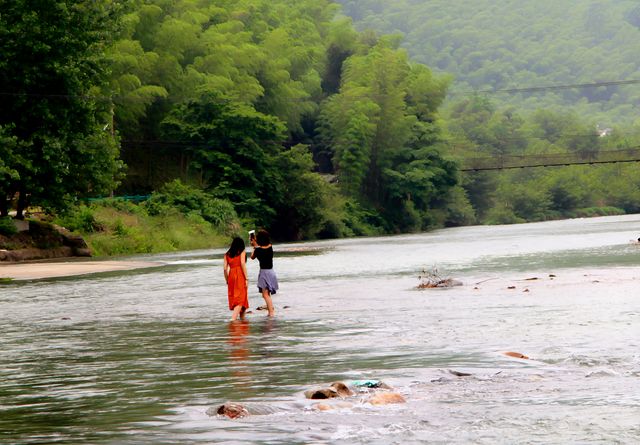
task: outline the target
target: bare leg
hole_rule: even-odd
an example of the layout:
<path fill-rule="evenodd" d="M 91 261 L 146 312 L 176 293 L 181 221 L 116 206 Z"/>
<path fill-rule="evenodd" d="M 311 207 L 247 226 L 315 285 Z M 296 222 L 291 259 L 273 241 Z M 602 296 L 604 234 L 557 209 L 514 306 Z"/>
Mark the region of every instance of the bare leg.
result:
<path fill-rule="evenodd" d="M 269 316 L 274 316 L 275 314 L 275 310 L 272 301 L 271 296 L 268 289 L 263 289 L 262 291 L 262 295 L 267 305 L 268 315 Z"/>
<path fill-rule="evenodd" d="M 233 309 L 232 318 L 231 316 L 231 321 L 236 321 L 243 307 L 240 305 L 236 305 Z"/>
<path fill-rule="evenodd" d="M 239 315 L 240 320 L 244 320 L 245 318 L 246 308 L 243 306 L 242 305 Z"/>

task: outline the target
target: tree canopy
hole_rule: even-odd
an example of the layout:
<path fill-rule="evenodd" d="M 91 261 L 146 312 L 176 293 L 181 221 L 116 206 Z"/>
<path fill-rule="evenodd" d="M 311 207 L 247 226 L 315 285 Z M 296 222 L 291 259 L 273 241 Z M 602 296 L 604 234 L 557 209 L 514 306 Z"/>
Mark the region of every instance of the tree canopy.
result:
<path fill-rule="evenodd" d="M 116 93 L 115 124 L 125 142 L 124 158 L 135 172 L 135 157 L 149 148 L 152 159 L 162 150 L 182 168 L 180 174 L 186 180 L 195 180 L 214 196 L 232 201 L 239 214 L 256 224 L 267 226 L 284 238 L 311 237 L 329 227 L 346 227 L 346 202 L 352 200 L 381 217 L 387 230 L 419 229 L 442 220 L 425 216 L 435 204 L 435 196 L 456 185 L 455 164 L 444 159 L 436 144 L 438 138 L 437 109 L 445 95 L 448 79 L 435 77 L 428 68 L 408 61 L 406 53 L 398 48 L 398 38 L 356 33 L 350 21 L 339 17 L 335 2 L 302 0 L 219 2 L 213 5 L 184 0 L 173 2 L 139 2 L 124 18 L 124 32 L 110 50 L 113 62 L 112 89 Z M 408 210 L 420 213 L 410 226 L 400 222 Z M 320 172 L 338 175 L 338 185 L 320 176 Z M 343 202 L 339 216 L 336 222 L 335 202 Z M 336 199 L 336 191 L 348 200 Z"/>
<path fill-rule="evenodd" d="M 428 65 L 437 73 L 448 73 L 456 76 L 449 93 L 455 101 L 471 91 L 493 91 L 532 87 L 559 86 L 602 83 L 600 87 L 568 88 L 503 93 L 495 94 L 495 103 L 514 105 L 521 110 L 534 111 L 541 108 L 555 108 L 587 115 L 606 126 L 636 121 L 640 102 L 640 88 L 639 84 L 621 85 L 614 81 L 636 80 L 640 62 L 635 55 L 640 49 L 640 9 L 634 0 L 539 0 L 534 2 L 478 0 L 471 2 L 455 2 L 444 0 L 339 0 L 346 14 L 353 17 L 358 29 L 371 29 L 381 33 L 401 33 L 404 37 L 403 44 L 415 61 Z"/>
<path fill-rule="evenodd" d="M 19 192 L 18 217 L 29 202 L 49 208 L 62 208 L 69 200 L 83 195 L 107 192 L 113 188 L 119 167 L 117 142 L 111 132 L 104 130 L 110 121 L 110 103 L 101 96 L 108 72 L 104 51 L 116 29 L 118 10 L 117 5 L 110 1 L 31 1 L 18 0 L 0 2 L 0 81 L 3 105 L 0 109 L 0 134 L 2 138 L 0 169 L 0 192 L 7 197 Z M 0 213 L 7 215 L 7 204 L 4 198 L 0 207 Z"/>
<path fill-rule="evenodd" d="M 219 213 L 231 208 L 245 225 L 266 227 L 280 240 L 412 231 L 447 225 L 518 222 L 606 212 L 627 212 L 640 210 L 636 165 L 463 174 L 458 167 L 468 157 L 522 156 L 567 152 L 588 161 L 602 152 L 640 145 L 633 111 L 638 99 L 633 85 L 610 84 L 595 88 L 562 88 L 541 96 L 534 90 L 505 95 L 481 93 L 524 86 L 622 79 L 636 70 L 633 53 L 640 14 L 630 0 L 574 3 L 542 1 L 523 6 L 513 1 L 498 5 L 485 0 L 468 5 L 441 1 L 381 0 L 342 1 L 346 17 L 336 2 L 325 0 L 251 0 L 204 2 L 195 0 L 131 0 L 127 2 L 74 0 L 0 1 L 0 69 L 3 103 L 0 113 L 0 192 L 8 197 L 19 196 L 18 215 L 29 203 L 56 211 L 79 199 L 115 192 L 139 194 L 197 188 L 199 200 Z M 603 135 L 596 125 L 609 121 L 620 120 Z M 7 200 L 2 200 L 0 214 L 7 214 Z"/>

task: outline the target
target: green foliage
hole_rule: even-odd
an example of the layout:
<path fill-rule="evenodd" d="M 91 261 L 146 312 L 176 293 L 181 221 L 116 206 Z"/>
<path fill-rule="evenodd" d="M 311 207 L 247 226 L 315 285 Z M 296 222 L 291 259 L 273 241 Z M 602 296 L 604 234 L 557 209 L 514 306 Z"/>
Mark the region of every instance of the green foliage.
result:
<path fill-rule="evenodd" d="M 526 222 L 526 220 L 517 216 L 513 210 L 504 204 L 500 204 L 497 206 L 492 208 L 488 213 L 485 219 L 484 223 L 490 225 L 513 224 L 521 223 Z"/>
<path fill-rule="evenodd" d="M 330 206 L 331 186 L 318 174 L 313 172 L 314 166 L 311 154 L 306 146 L 299 144 L 284 152 L 275 160 L 274 171 L 278 173 L 276 180 L 278 185 L 273 187 L 272 198 L 277 217 L 272 227 L 273 236 L 283 239 L 292 239 L 296 240 L 314 238 L 322 228 L 325 219 L 326 209 Z"/>
<path fill-rule="evenodd" d="M 165 184 L 158 192 L 154 192 L 150 198 L 142 206 L 151 215 L 170 215 L 175 211 L 190 217 L 195 215 L 217 227 L 221 228 L 226 232 L 232 232 L 238 228 L 238 217 L 232 204 L 228 201 L 215 198 L 200 189 L 184 184 L 179 179 Z"/>
<path fill-rule="evenodd" d="M 350 99 L 348 95 L 334 96 L 325 103 L 322 109 L 320 117 L 320 132 L 326 144 L 330 146 L 333 153 L 333 161 L 340 179 L 340 187 L 347 196 L 359 197 L 362 192 L 363 182 L 367 174 L 367 170 L 371 162 L 371 155 L 373 140 L 375 134 L 378 109 L 376 102 L 357 96 L 364 93 L 364 89 L 357 89 L 353 92 L 354 100 Z"/>
<path fill-rule="evenodd" d="M 0 19 L 0 82 L 5 93 L 0 111 L 0 137 L 9 144 L 3 146 L 0 188 L 0 193 L 11 196 L 19 191 L 18 214 L 20 218 L 28 202 L 48 208 L 61 208 L 71 199 L 93 193 L 105 193 L 115 185 L 117 172 L 121 165 L 116 160 L 118 150 L 112 135 L 102 130 L 108 119 L 109 105 L 96 97 L 106 81 L 105 46 L 116 28 L 120 5 L 109 0 L 86 1 L 80 0 L 62 0 L 46 2 L 17 1 L 4 2 Z"/>
<path fill-rule="evenodd" d="M 111 219 L 115 221 L 105 232 L 86 235 L 86 240 L 95 256 L 120 255 L 135 253 L 151 253 L 208 248 L 222 246 L 226 241 L 226 237 L 208 223 L 200 219 L 174 212 L 153 217 L 139 218 L 132 218 L 129 214 L 119 212 L 115 213 L 109 212 L 107 208 L 98 209 L 97 217 L 103 220 Z"/>
<path fill-rule="evenodd" d="M 0 21 L 0 80 L 6 93 L 0 113 L 0 194 L 17 199 L 19 217 L 30 202 L 47 210 L 63 209 L 88 197 L 109 195 L 122 180 L 122 193 L 154 194 L 142 207 L 112 199 L 72 208 L 60 217 L 62 225 L 94 236 L 99 252 L 151 251 L 189 246 L 188 237 L 201 240 L 212 233 L 234 234 L 244 224 L 269 228 L 276 239 L 303 239 L 416 231 L 447 225 L 520 222 L 611 211 L 640 212 L 640 171 L 633 165 L 459 174 L 459 160 L 472 157 L 573 154 L 589 162 L 605 151 L 640 146 L 640 121 L 633 123 L 633 105 L 640 97 L 631 85 L 557 90 L 543 97 L 534 91 L 488 97 L 460 91 L 623 78 L 637 70 L 634 45 L 640 14 L 631 0 L 608 0 L 599 4 L 538 3 L 497 5 L 483 0 L 473 6 L 441 1 L 377 0 L 341 1 L 357 25 L 373 28 L 359 33 L 348 17 L 340 16 L 336 2 L 325 0 L 162 1 L 58 0 L 44 2 L 4 1 Z M 608 115 L 630 123 L 605 138 L 595 128 Z M 9 213 L 7 198 L 0 201 L 0 217 Z M 433 64 L 433 70 L 415 60 Z M 395 33 L 380 36 L 375 30 Z"/>
<path fill-rule="evenodd" d="M 11 236 L 17 233 L 17 229 L 15 224 L 13 220 L 11 218 L 5 217 L 0 217 L 0 235 L 9 236 Z"/>
<path fill-rule="evenodd" d="M 92 233 L 104 230 L 104 227 L 95 219 L 95 206 L 80 205 L 76 207 L 72 207 L 66 212 L 55 220 L 57 224 L 69 230 L 84 233 Z"/>
<path fill-rule="evenodd" d="M 605 216 L 622 215 L 626 213 L 623 209 L 614 207 L 606 206 L 608 207 L 594 207 L 577 209 L 574 213 L 575 217 L 586 217 Z"/>
<path fill-rule="evenodd" d="M 11 135 L 11 132 L 1 125 L 0 126 L 0 177 L 3 183 L 7 183 L 18 180 L 20 177 L 19 173 L 16 169 L 19 163 L 19 159 L 17 157 L 17 137 Z"/>
<path fill-rule="evenodd" d="M 340 187 L 346 196 L 369 203 L 382 217 L 382 226 L 389 231 L 414 231 L 427 228 L 433 223 L 432 210 L 445 205 L 440 196 L 457 183 L 456 165 L 445 159 L 440 149 L 435 146 L 439 140 L 439 127 L 434 122 L 437 108 L 444 98 L 447 80 L 434 78 L 426 67 L 409 65 L 405 53 L 396 49 L 394 38 L 381 38 L 368 49 L 364 49 L 345 60 L 343 78 L 339 93 L 325 102 L 321 110 L 318 130 L 324 145 L 331 149 Z"/>
<path fill-rule="evenodd" d="M 508 223 L 574 217 L 581 208 L 614 206 L 629 212 L 637 211 L 640 188 L 635 173 L 638 167 L 628 166 L 601 165 L 597 167 L 579 166 L 546 169 L 508 170 L 500 172 L 468 172 L 462 175 L 462 184 L 480 223 Z M 574 114 L 545 110 L 539 110 L 528 118 L 521 118 L 511 108 L 503 110 L 485 98 L 473 97 L 454 104 L 450 109 L 446 127 L 452 149 L 459 158 L 483 157 L 495 159 L 494 164 L 500 165 L 500 157 L 536 155 L 543 159 L 548 156 L 551 162 L 556 155 L 573 154 L 580 160 L 596 160 L 599 153 L 634 146 L 639 140 L 634 130 L 628 135 L 597 136 L 595 125 Z"/>
<path fill-rule="evenodd" d="M 636 2 L 629 0 L 607 0 L 592 2 L 542 0 L 531 2 L 477 0 L 472 3 L 432 0 L 425 2 L 406 0 L 339 0 L 348 16 L 352 16 L 358 29 L 372 29 L 380 33 L 402 32 L 405 37 L 404 45 L 415 61 L 428 64 L 439 71 L 452 74 L 457 79 L 450 92 L 458 99 L 472 90 L 486 90 L 591 83 L 599 81 L 614 81 L 632 78 L 640 63 L 635 56 L 640 49 L 638 38 L 639 9 Z M 596 88 L 575 88 L 556 91 L 527 91 L 495 96 L 501 107 L 507 104 L 528 111 L 547 108 L 577 111 L 580 115 L 596 117 L 602 123 L 631 122 L 636 116 L 628 110 L 637 103 L 640 95 L 636 85 L 607 85 Z"/>
<path fill-rule="evenodd" d="M 475 211 L 464 189 L 461 185 L 457 185 L 450 190 L 446 200 L 446 209 L 447 211 L 444 223 L 448 226 L 462 226 L 475 224 L 477 220 Z"/>
<path fill-rule="evenodd" d="M 550 202 L 550 208 L 560 214 L 564 214 L 585 206 L 591 205 L 593 192 L 590 191 L 589 178 L 583 171 L 576 171 L 576 169 L 569 169 L 548 174 L 545 179 L 541 182 L 548 191 Z"/>
<path fill-rule="evenodd" d="M 229 226 L 222 223 L 219 227 L 205 220 L 197 211 L 188 211 L 179 204 L 172 206 L 156 203 L 154 208 L 159 209 L 160 213 L 149 215 L 146 205 L 138 205 L 121 200 L 105 200 L 88 206 L 79 206 L 56 220 L 56 223 L 79 233 L 84 237 L 95 256 L 123 255 L 137 253 L 150 253 L 218 247 L 223 245 L 227 242 Z M 177 190 L 177 185 L 168 186 L 168 190 Z M 194 205 L 198 198 L 189 202 Z"/>
<path fill-rule="evenodd" d="M 435 197 L 455 183 L 455 165 L 445 162 L 441 150 L 426 150 L 438 140 L 437 110 L 444 99 L 450 78 L 434 76 L 427 67 L 410 64 L 405 53 L 399 50 L 400 36 L 376 36 L 369 33 L 357 34 L 348 18 L 337 18 L 337 6 L 331 1 L 294 0 L 224 2 L 216 5 L 180 0 L 135 6 L 123 21 L 122 37 L 108 52 L 113 68 L 111 87 L 116 94 L 115 109 L 116 126 L 128 140 L 124 157 L 135 173 L 148 168 L 141 164 L 147 147 L 170 151 L 180 170 L 180 177 L 198 185 L 212 195 L 232 202 L 243 221 L 270 228 L 276 238 L 295 239 L 312 238 L 321 233 L 350 233 L 344 222 L 345 208 L 336 205 L 335 186 L 327 184 L 315 171 L 337 174 L 341 193 L 373 210 L 381 225 L 391 231 L 404 230 L 393 221 L 397 212 L 417 213 L 420 228 L 425 225 L 427 211 L 445 202 Z M 411 181 L 397 179 L 406 174 Z M 387 188 L 397 190 L 388 197 Z"/>
<path fill-rule="evenodd" d="M 118 210 L 122 212 L 134 214 L 145 214 L 144 206 L 140 206 L 132 201 L 122 198 L 105 198 L 101 199 L 97 199 L 92 201 L 91 208 L 99 208 L 103 207 L 110 208 Z"/>
<path fill-rule="evenodd" d="M 600 205 L 605 204 L 622 209 L 627 213 L 640 213 L 640 165 L 636 164 L 628 164 L 626 165 L 615 165 L 608 168 L 600 168 L 595 171 L 593 175 L 594 176 L 592 188 L 597 184 L 599 192 L 599 198 L 584 204 L 584 206 L 591 205 Z"/>
<path fill-rule="evenodd" d="M 383 234 L 384 222 L 377 211 L 373 209 L 365 207 L 358 202 L 353 200 L 346 200 L 344 204 L 344 214 L 342 222 L 347 229 L 345 236 L 371 236 Z"/>
<path fill-rule="evenodd" d="M 497 191 L 501 196 L 501 200 L 508 209 L 510 209 L 518 220 L 527 221 L 538 221 L 546 219 L 546 215 L 550 206 L 550 199 L 546 190 L 532 187 L 522 184 L 509 184 L 506 189 Z"/>
<path fill-rule="evenodd" d="M 205 187 L 215 195 L 233 201 L 240 214 L 253 212 L 261 218 L 260 225 L 269 225 L 273 217 L 273 211 L 264 192 L 264 186 L 269 184 L 270 160 L 277 155 L 279 149 L 277 143 L 283 140 L 284 127 L 277 118 L 260 113 L 245 105 L 238 104 L 212 93 L 204 93 L 196 100 L 192 100 L 174 110 L 162 123 L 165 136 L 189 142 L 187 150 L 192 157 L 192 164 L 202 172 Z"/>

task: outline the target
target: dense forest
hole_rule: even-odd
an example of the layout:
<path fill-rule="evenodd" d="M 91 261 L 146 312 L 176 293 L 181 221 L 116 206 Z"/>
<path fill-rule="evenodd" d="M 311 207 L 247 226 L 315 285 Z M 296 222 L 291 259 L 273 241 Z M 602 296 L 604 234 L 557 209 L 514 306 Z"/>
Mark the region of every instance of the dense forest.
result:
<path fill-rule="evenodd" d="M 637 148 L 640 144 L 640 79 L 637 74 L 640 63 L 635 55 L 640 48 L 640 7 L 637 2 L 625 0 L 543 1 L 531 2 L 481 0 L 472 3 L 435 0 L 341 0 L 345 13 L 352 17 L 357 28 L 363 31 L 398 34 L 413 60 L 429 65 L 437 74 L 450 76 L 451 81 L 447 96 L 440 110 L 449 154 L 461 158 L 570 154 L 582 159 L 597 159 L 601 151 Z M 509 223 L 559 218 L 640 211 L 640 169 L 634 164 L 578 166 L 498 172 L 465 173 L 461 175 L 465 191 L 473 206 L 472 220 L 481 223 Z"/>
<path fill-rule="evenodd" d="M 450 98 L 455 99 L 472 91 L 489 91 L 496 102 L 531 112 L 541 108 L 553 108 L 587 116 L 605 126 L 636 122 L 640 105 L 640 84 L 620 85 L 618 81 L 638 80 L 640 61 L 635 55 L 640 51 L 640 5 L 634 0 L 543 0 L 532 2 L 479 0 L 472 2 L 437 0 L 341 0 L 345 13 L 353 17 L 358 29 L 372 29 L 382 33 L 398 33 L 403 36 L 402 46 L 407 48 L 413 60 L 427 65 L 435 71 L 453 75 L 455 80 L 450 89 Z M 600 87 L 566 88 L 526 91 L 532 87 L 578 85 L 600 83 Z M 519 92 L 512 89 L 526 89 Z"/>
<path fill-rule="evenodd" d="M 631 2 L 612 2 L 616 8 L 598 10 L 611 20 L 620 15 L 621 25 L 585 28 L 590 9 L 586 5 L 561 25 L 582 27 L 554 37 L 578 44 L 601 28 L 631 40 L 614 55 L 625 62 L 616 67 L 590 62 L 601 71 L 589 74 L 584 58 L 550 55 L 582 69 L 565 75 L 535 72 L 534 56 L 516 55 L 531 36 L 503 41 L 505 29 L 528 29 L 522 22 L 535 10 L 501 6 L 521 20 L 493 29 L 485 21 L 497 14 L 494 5 L 481 14 L 441 2 L 344 1 L 344 8 L 329 0 L 130 0 L 52 0 L 36 2 L 0 0 L 0 73 L 3 101 L 0 113 L 0 187 L 0 215 L 9 215 L 12 206 L 20 219 L 30 206 L 61 216 L 69 227 L 87 231 L 102 231 L 109 225 L 96 221 L 86 199 L 127 194 L 152 196 L 138 208 L 117 204 L 122 211 L 153 216 L 181 213 L 231 233 L 250 227 L 267 227 L 277 238 L 290 240 L 417 231 L 449 225 L 517 222 L 586 215 L 640 211 L 640 178 L 636 165 L 529 169 L 506 173 L 459 171 L 468 157 L 570 152 L 582 157 L 596 157 L 600 151 L 640 146 L 640 135 L 632 121 L 634 85 L 587 89 L 592 98 L 579 97 L 572 112 L 567 106 L 582 90 L 562 90 L 563 103 L 551 103 L 532 94 L 511 95 L 506 102 L 494 95 L 464 93 L 465 89 L 503 88 L 552 82 L 583 83 L 597 79 L 625 78 L 632 72 L 633 58 L 627 58 L 636 30 Z M 603 138 L 595 126 L 604 121 L 579 111 L 595 104 L 613 116 L 626 105 L 626 125 L 615 126 Z M 549 11 L 539 19 L 540 36 L 558 25 L 559 4 L 549 4 Z M 591 41 L 613 50 L 606 38 L 593 35 Z M 128 234 L 120 222 L 111 226 L 114 234 Z M 498 47 L 512 58 L 489 57 Z M 491 45 L 479 37 L 493 34 Z"/>
<path fill-rule="evenodd" d="M 4 195 L 19 195 L 18 214 L 29 204 L 62 211 L 76 198 L 121 191 L 146 193 L 159 189 L 176 177 L 203 190 L 218 202 L 231 202 L 244 225 L 269 227 L 278 238 L 293 239 L 418 230 L 445 223 L 458 179 L 454 163 L 445 159 L 438 145 L 440 130 L 435 118 L 448 82 L 433 76 L 427 67 L 409 61 L 397 39 L 356 32 L 348 19 L 336 19 L 338 5 L 328 1 L 132 1 L 124 8 L 114 1 L 3 2 L 2 78 L 7 102 L 2 115 Z M 116 146 L 120 144 L 127 169 L 119 169 Z"/>

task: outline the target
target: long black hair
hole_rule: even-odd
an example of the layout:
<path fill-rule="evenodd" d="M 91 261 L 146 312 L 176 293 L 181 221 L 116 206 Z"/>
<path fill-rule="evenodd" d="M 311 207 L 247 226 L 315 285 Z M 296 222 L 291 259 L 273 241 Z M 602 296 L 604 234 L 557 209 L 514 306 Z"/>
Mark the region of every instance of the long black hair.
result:
<path fill-rule="evenodd" d="M 231 258 L 233 258 L 239 255 L 244 251 L 245 251 L 245 244 L 243 239 L 239 237 L 235 237 L 232 241 L 231 245 L 229 249 L 226 254 Z"/>

